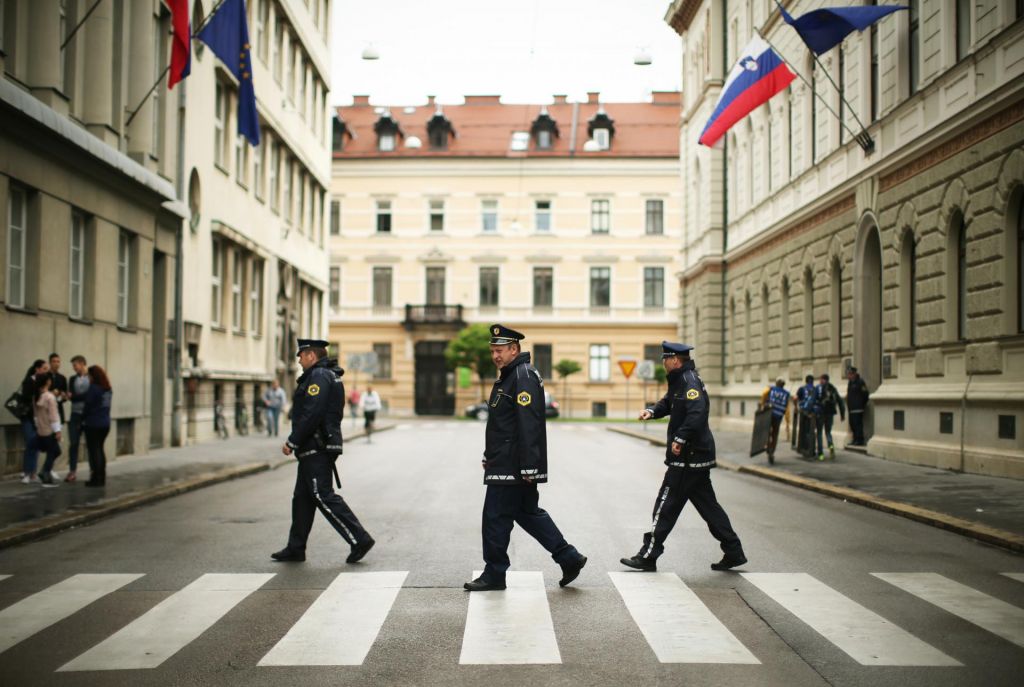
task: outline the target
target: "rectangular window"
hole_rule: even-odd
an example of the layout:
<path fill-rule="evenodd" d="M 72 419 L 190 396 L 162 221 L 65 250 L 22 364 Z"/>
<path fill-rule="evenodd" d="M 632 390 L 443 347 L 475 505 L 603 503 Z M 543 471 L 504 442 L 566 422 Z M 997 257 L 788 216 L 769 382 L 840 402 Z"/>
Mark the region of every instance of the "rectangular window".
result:
<path fill-rule="evenodd" d="M 547 200 L 537 200 L 535 203 L 535 230 L 539 232 L 547 232 L 551 230 L 551 201 Z"/>
<path fill-rule="evenodd" d="M 273 0 L 260 0 L 256 14 L 259 27 L 258 34 L 258 39 L 256 43 L 259 56 L 265 65 L 269 64 L 268 59 L 270 39 L 269 40 L 270 18 L 270 7 Z"/>
<path fill-rule="evenodd" d="M 603 401 L 593 401 L 592 404 L 591 416 L 594 418 L 603 418 L 607 417 L 607 402 Z"/>
<path fill-rule="evenodd" d="M 444 230 L 445 218 L 444 212 L 445 208 L 444 200 L 437 199 L 429 200 L 429 230 L 433 232 L 439 232 Z"/>
<path fill-rule="evenodd" d="M 610 267 L 592 267 L 590 270 L 590 306 L 593 308 L 606 308 L 610 306 Z"/>
<path fill-rule="evenodd" d="M 533 272 L 533 306 L 539 308 L 548 308 L 552 307 L 553 301 L 553 267 L 534 267 Z"/>
<path fill-rule="evenodd" d="M 488 307 L 497 307 L 499 295 L 499 267 L 481 267 L 479 270 L 479 303 L 481 308 Z"/>
<path fill-rule="evenodd" d="M 591 381 L 608 381 L 610 378 L 610 346 L 607 344 L 592 344 L 589 348 L 589 372 Z"/>
<path fill-rule="evenodd" d="M 534 344 L 532 348 L 532 362 L 540 374 L 543 379 L 552 379 L 552 344 Z"/>
<path fill-rule="evenodd" d="M 643 350 L 643 360 L 652 361 L 659 365 L 662 360 L 662 346 L 659 344 L 645 344 Z"/>
<path fill-rule="evenodd" d="M 427 267 L 425 274 L 426 300 L 426 305 L 443 305 L 445 302 L 445 285 L 446 271 L 444 267 Z"/>
<path fill-rule="evenodd" d="M 331 214 L 330 219 L 330 235 L 340 235 L 340 227 L 341 219 L 340 215 L 341 209 L 341 200 L 333 199 L 330 205 L 330 210 Z"/>
<path fill-rule="evenodd" d="M 664 308 L 664 268 L 660 267 L 644 267 L 644 308 Z"/>
<path fill-rule="evenodd" d="M 84 317 L 84 297 L 86 216 L 79 211 L 72 211 L 71 216 L 69 294 L 69 317 L 80 319 Z"/>
<path fill-rule="evenodd" d="M 133 236 L 127 231 L 122 229 L 119 233 L 118 256 L 117 311 L 117 326 L 128 327 L 130 322 L 131 278 L 131 257 Z"/>
<path fill-rule="evenodd" d="M 998 417 L 998 438 L 1003 439 L 1014 440 L 1016 436 L 1015 426 L 1016 422 L 1016 415 L 1004 415 L 1000 414 Z"/>
<path fill-rule="evenodd" d="M 920 52 L 920 33 L 919 28 L 920 0 L 908 0 L 907 4 L 909 8 L 908 15 L 909 24 L 908 37 L 908 51 L 907 55 L 908 65 L 907 75 L 908 79 L 908 96 L 916 93 L 918 89 L 920 68 L 919 64 Z"/>
<path fill-rule="evenodd" d="M 306 183 L 305 174 L 300 170 L 297 175 L 295 190 L 297 202 L 296 224 L 300 233 L 306 234 Z"/>
<path fill-rule="evenodd" d="M 232 329 L 237 332 L 242 330 L 243 320 L 243 293 L 244 271 L 244 261 L 240 250 L 236 249 L 232 251 L 232 282 L 231 286 L 232 302 Z"/>
<path fill-rule="evenodd" d="M 271 59 L 274 79 L 280 86 L 282 79 L 282 53 L 284 38 L 284 26 L 283 19 L 280 13 L 275 13 L 274 32 L 274 37 L 271 43 Z"/>
<path fill-rule="evenodd" d="M 390 152 L 395 150 L 395 133 L 380 133 L 378 141 L 378 147 L 380 152 Z"/>
<path fill-rule="evenodd" d="M 248 182 L 248 143 L 243 135 L 238 135 L 235 140 L 235 172 L 237 184 L 247 188 Z"/>
<path fill-rule="evenodd" d="M 392 345 L 389 343 L 374 343 L 372 349 L 377 357 L 377 368 L 373 375 L 375 379 L 387 380 L 392 378 Z"/>
<path fill-rule="evenodd" d="M 392 229 L 391 200 L 378 200 L 376 203 L 376 231 L 379 233 L 390 233 Z"/>
<path fill-rule="evenodd" d="M 490 199 L 481 201 L 482 225 L 482 230 L 486 232 L 493 232 L 497 230 L 498 224 L 498 204 L 497 200 Z"/>
<path fill-rule="evenodd" d="M 650 199 L 646 201 L 645 226 L 645 233 L 649 235 L 662 235 L 664 232 L 663 218 L 664 204 L 662 200 L 658 199 Z"/>
<path fill-rule="evenodd" d="M 227 115 L 227 95 L 225 87 L 219 81 L 215 84 L 214 151 L 214 163 L 223 169 L 225 166 L 225 130 Z"/>
<path fill-rule="evenodd" d="M 293 165 L 291 159 L 286 157 L 282 173 L 282 216 L 286 223 L 290 223 L 292 216 L 292 197 Z"/>
<path fill-rule="evenodd" d="M 168 54 L 168 37 L 170 25 L 170 12 L 161 5 L 158 12 L 159 16 L 154 17 L 153 47 L 154 51 L 153 78 L 159 81 L 162 76 L 164 56 Z M 163 151 L 164 125 L 164 89 L 157 88 L 152 91 L 151 97 L 152 121 L 152 154 L 155 158 L 159 159 Z M 73 69 L 74 44 L 69 44 L 65 50 L 65 58 L 73 58 L 69 65 Z M 69 75 L 73 84 L 75 80 L 73 70 Z M 65 92 L 71 99 L 75 94 L 66 90 Z"/>
<path fill-rule="evenodd" d="M 264 188 L 263 159 L 265 151 L 265 146 L 258 146 L 253 151 L 253 184 L 255 195 L 258 200 L 262 201 L 264 197 Z M 261 131 L 261 140 L 265 140 L 266 133 Z"/>
<path fill-rule="evenodd" d="M 591 227 L 592 233 L 607 234 L 610 229 L 610 201 L 606 199 L 596 199 L 591 201 Z"/>
<path fill-rule="evenodd" d="M 222 308 L 223 262 L 223 250 L 221 241 L 214 239 L 212 245 L 211 293 L 211 324 L 218 327 L 221 323 Z"/>
<path fill-rule="evenodd" d="M 893 410 L 893 429 L 896 431 L 904 431 L 905 427 L 905 414 L 904 410 Z"/>
<path fill-rule="evenodd" d="M 955 0 L 955 56 L 957 61 L 962 60 L 969 53 L 971 38 L 971 0 Z"/>
<path fill-rule="evenodd" d="M 940 434 L 953 434 L 954 420 L 954 416 L 952 412 L 940 412 L 940 426 L 939 428 Z"/>
<path fill-rule="evenodd" d="M 546 129 L 542 129 L 537 132 L 537 148 L 543 150 L 549 150 L 552 146 L 552 132 Z"/>
<path fill-rule="evenodd" d="M 249 289 L 250 310 L 249 314 L 250 324 L 250 331 L 254 334 L 262 334 L 262 305 L 263 283 L 263 264 L 262 260 L 254 258 L 252 262 L 252 274 Z"/>
<path fill-rule="evenodd" d="M 392 268 L 388 267 L 373 267 L 373 304 L 375 308 L 390 308 L 392 305 Z"/>
<path fill-rule="evenodd" d="M 280 147 L 278 144 L 271 141 L 269 145 L 270 156 L 268 174 L 268 191 L 270 198 L 270 206 L 272 211 L 277 212 L 279 209 L 279 183 Z"/>
<path fill-rule="evenodd" d="M 593 133 L 593 139 L 597 144 L 599 150 L 608 150 L 610 147 L 610 133 L 608 129 L 604 128 L 596 128 Z"/>
<path fill-rule="evenodd" d="M 332 310 L 337 310 L 340 306 L 341 272 L 340 266 L 331 266 L 329 276 L 329 305 Z"/>
<path fill-rule="evenodd" d="M 26 303 L 26 265 L 28 232 L 27 234 L 28 195 L 24 190 L 11 186 L 9 194 L 9 215 L 7 257 L 7 302 L 10 306 L 24 308 Z"/>
<path fill-rule="evenodd" d="M 512 135 L 510 147 L 511 151 L 527 151 L 529 146 L 529 141 L 530 137 L 529 132 L 521 131 L 514 131 Z"/>
<path fill-rule="evenodd" d="M 878 109 L 880 84 L 879 59 L 879 42 L 877 22 L 871 25 L 869 32 L 870 68 L 870 76 L 868 97 L 869 101 L 869 115 L 871 123 L 878 120 Z M 871 4 L 877 4 L 877 0 L 872 0 Z"/>

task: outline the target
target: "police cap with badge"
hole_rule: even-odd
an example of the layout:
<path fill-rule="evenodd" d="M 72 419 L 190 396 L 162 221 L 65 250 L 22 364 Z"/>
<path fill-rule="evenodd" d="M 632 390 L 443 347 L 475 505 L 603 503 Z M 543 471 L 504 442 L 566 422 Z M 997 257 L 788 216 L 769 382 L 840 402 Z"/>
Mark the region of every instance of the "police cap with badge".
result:
<path fill-rule="evenodd" d="M 662 343 L 662 355 L 663 359 L 680 355 L 686 355 L 695 348 L 689 344 L 665 341 L 664 341 Z"/>
<path fill-rule="evenodd" d="M 490 332 L 491 336 L 490 341 L 490 345 L 506 345 L 518 342 L 525 339 L 525 335 L 512 329 L 500 324 L 493 324 L 490 328 Z"/>
<path fill-rule="evenodd" d="M 316 349 L 327 349 L 329 346 L 329 342 L 323 340 L 311 339 L 305 339 L 297 338 L 298 348 L 296 355 L 297 356 L 305 350 Z"/>

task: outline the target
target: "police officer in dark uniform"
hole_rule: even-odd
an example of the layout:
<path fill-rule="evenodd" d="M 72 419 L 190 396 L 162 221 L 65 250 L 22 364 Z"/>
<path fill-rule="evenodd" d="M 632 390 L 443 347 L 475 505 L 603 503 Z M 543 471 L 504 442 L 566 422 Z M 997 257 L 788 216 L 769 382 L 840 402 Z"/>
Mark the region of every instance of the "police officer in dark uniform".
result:
<path fill-rule="evenodd" d="M 708 526 L 711 533 L 720 543 L 724 556 L 720 562 L 711 564 L 712 570 L 727 570 L 747 563 L 740 540 L 731 527 L 728 516 L 717 501 L 710 479 L 710 469 L 716 466 L 715 442 L 709 427 L 709 397 L 689 354 L 693 347 L 689 345 L 664 341 L 663 346 L 663 363 L 668 374 L 668 392 L 653 408 L 645 409 L 640 416 L 641 421 L 669 416 L 668 437 L 665 463 L 668 467 L 654 508 L 652 530 L 644 535 L 643 545 L 636 555 L 620 560 L 623 565 L 643 571 L 656 571 L 656 559 L 663 553 L 665 540 L 671 531 L 687 501 L 691 501 Z"/>
<path fill-rule="evenodd" d="M 517 523 L 546 549 L 561 567 L 563 575 L 559 583 L 563 587 L 575 580 L 587 561 L 562 535 L 548 513 L 539 507 L 538 484 L 547 482 L 546 423 L 543 382 L 537 370 L 530 363 L 530 354 L 521 351 L 520 341 L 525 338 L 523 334 L 499 324 L 491 326 L 491 357 L 500 372 L 490 395 L 483 465 L 486 490 L 482 521 L 483 556 L 486 564 L 482 576 L 463 585 L 468 592 L 506 589 L 505 574 L 511 564 L 507 552 L 513 525 Z"/>
<path fill-rule="evenodd" d="M 332 477 L 338 481 L 335 463 L 342 450 L 341 424 L 346 396 L 341 378 L 344 372 L 327 354 L 328 341 L 298 338 L 298 359 L 304 371 L 299 379 L 292 406 L 292 431 L 281 451 L 286 455 L 294 453 L 299 463 L 292 503 L 292 520 L 287 547 L 271 555 L 276 561 L 305 561 L 306 544 L 313 522 L 315 510 L 319 508 L 327 520 L 352 547 L 346 562 L 355 563 L 362 559 L 375 543 L 343 499 L 332 487 Z"/>

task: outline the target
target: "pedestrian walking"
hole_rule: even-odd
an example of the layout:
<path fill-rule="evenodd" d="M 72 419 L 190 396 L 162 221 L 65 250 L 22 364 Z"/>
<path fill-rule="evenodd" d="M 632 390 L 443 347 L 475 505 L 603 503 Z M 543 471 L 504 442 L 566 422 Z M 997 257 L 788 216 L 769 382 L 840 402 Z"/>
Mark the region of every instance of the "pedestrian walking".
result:
<path fill-rule="evenodd" d="M 850 425 L 853 436 L 852 446 L 866 446 L 864 431 L 864 415 L 869 399 L 870 394 L 866 383 L 860 376 L 856 367 L 851 367 L 848 372 L 847 405 L 849 411 Z"/>
<path fill-rule="evenodd" d="M 797 389 L 794 401 L 794 414 L 797 421 L 793 439 L 793 448 L 806 457 L 817 455 L 815 451 L 816 435 L 816 415 L 814 411 L 814 401 L 813 397 L 815 392 L 814 376 L 809 374 L 805 378 L 805 384 Z"/>
<path fill-rule="evenodd" d="M 50 391 L 54 396 L 57 403 L 59 418 L 62 425 L 66 422 L 64 404 L 70 398 L 68 382 L 67 378 L 59 372 L 62 362 L 58 353 L 55 352 L 50 354 L 48 361 L 52 379 Z"/>
<path fill-rule="evenodd" d="M 296 455 L 298 466 L 292 501 L 292 521 L 286 548 L 271 554 L 272 559 L 283 562 L 300 562 L 305 560 L 305 551 L 317 508 L 352 548 L 345 562 L 355 563 L 362 559 L 376 542 L 364 528 L 340 494 L 335 492 L 332 485 L 332 475 L 341 487 L 335 463 L 343 451 L 341 427 L 344 410 L 345 391 L 341 378 L 345 372 L 327 354 L 328 341 L 298 338 L 298 359 L 304 371 L 297 381 L 297 386 L 292 402 L 292 431 L 282 449 L 284 455 Z"/>
<path fill-rule="evenodd" d="M 60 485 L 59 477 L 53 470 L 54 465 L 61 452 L 60 446 L 62 427 L 59 415 L 56 397 L 51 390 L 53 378 L 51 373 L 40 373 L 34 377 L 34 420 L 36 429 L 38 450 L 44 453 L 45 459 L 38 478 L 43 487 L 56 487 Z"/>
<path fill-rule="evenodd" d="M 85 483 L 87 487 L 101 487 L 105 485 L 106 471 L 105 441 L 110 431 L 111 421 L 112 387 L 105 370 L 100 365 L 91 365 L 87 370 L 90 381 L 90 385 L 84 396 L 82 422 L 86 440 L 90 473 L 90 479 Z"/>
<path fill-rule="evenodd" d="M 358 416 L 358 411 L 361 400 L 361 395 L 357 388 L 353 388 L 348 397 L 349 411 L 352 417 L 353 427 L 356 425 L 356 420 Z"/>
<path fill-rule="evenodd" d="M 558 585 L 563 587 L 576 580 L 588 559 L 566 540 L 549 514 L 539 506 L 539 484 L 548 482 L 545 403 L 543 382 L 539 373 L 530 363 L 530 354 L 520 350 L 524 335 L 498 323 L 490 327 L 490 346 L 492 361 L 500 372 L 489 397 L 489 411 L 485 433 L 485 449 L 482 464 L 486 489 L 482 518 L 482 544 L 485 567 L 481 576 L 463 585 L 469 591 L 504 590 L 510 561 L 507 552 L 513 527 L 517 523 L 549 552 L 563 573 Z"/>
<path fill-rule="evenodd" d="M 49 366 L 47 361 L 42 359 L 36 359 L 28 370 L 22 382 L 16 409 L 11 411 L 16 414 L 21 424 L 24 445 L 23 462 L 23 476 L 20 483 L 27 484 L 37 483 L 39 479 L 36 474 L 36 469 L 38 465 L 38 434 L 36 429 L 34 403 L 35 395 L 35 376 L 49 372 Z"/>
<path fill-rule="evenodd" d="M 262 398 L 264 403 L 267 421 L 267 432 L 268 436 L 278 436 L 279 432 L 279 422 L 282 411 L 287 399 L 286 392 L 282 389 L 278 380 L 274 379 L 271 385 L 264 393 Z"/>
<path fill-rule="evenodd" d="M 789 416 L 789 401 L 791 394 L 784 389 L 785 381 L 779 378 L 768 393 L 765 402 L 771 408 L 772 416 L 767 452 L 770 463 L 774 463 L 774 457 L 782 421 Z"/>
<path fill-rule="evenodd" d="M 829 374 L 821 374 L 819 384 L 815 389 L 817 404 L 820 409 L 817 431 L 818 461 L 825 460 L 823 441 L 823 434 L 827 444 L 830 459 L 835 460 L 835 452 L 832 431 L 834 417 L 838 409 L 842 422 L 845 418 L 846 407 L 838 391 L 830 382 Z"/>
<path fill-rule="evenodd" d="M 68 381 L 68 389 L 71 406 L 71 414 L 66 426 L 69 444 L 68 453 L 69 457 L 68 472 L 65 478 L 65 482 L 75 482 L 77 478 L 77 467 L 81 440 L 83 432 L 83 426 L 82 422 L 85 394 L 91 384 L 87 371 L 87 361 L 83 355 L 75 355 L 71 361 L 75 373 Z"/>
<path fill-rule="evenodd" d="M 374 390 L 372 386 L 368 386 L 365 392 L 361 394 L 359 404 L 364 416 L 364 431 L 369 443 L 377 412 L 382 408 L 382 403 L 379 394 Z"/>
<path fill-rule="evenodd" d="M 711 570 L 728 570 L 747 563 L 740 539 L 734 531 L 726 513 L 717 500 L 710 478 L 710 470 L 716 466 L 716 451 L 714 439 L 709 426 L 709 397 L 690 354 L 694 347 L 687 344 L 662 341 L 663 364 L 668 374 L 668 391 L 653 408 L 644 409 L 638 418 L 643 421 L 669 416 L 665 463 L 668 467 L 653 509 L 651 530 L 645 533 L 640 551 L 632 557 L 620 559 L 624 566 L 643 571 L 656 571 L 656 562 L 664 550 L 664 543 L 677 521 L 687 501 L 691 501 L 712 535 L 719 542 L 724 555 L 719 562 L 711 564 Z"/>

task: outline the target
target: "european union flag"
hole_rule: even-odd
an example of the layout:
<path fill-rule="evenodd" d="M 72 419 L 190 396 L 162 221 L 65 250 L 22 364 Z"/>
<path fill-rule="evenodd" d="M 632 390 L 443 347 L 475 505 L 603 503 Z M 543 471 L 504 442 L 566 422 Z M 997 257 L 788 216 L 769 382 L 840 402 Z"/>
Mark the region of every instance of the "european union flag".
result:
<path fill-rule="evenodd" d="M 238 124 L 238 133 L 244 135 L 253 146 L 259 145 L 259 126 L 253 82 L 251 55 L 245 5 L 244 0 L 225 0 L 215 14 L 198 34 L 197 38 L 209 46 L 212 51 L 219 57 L 238 80 L 239 85 Z"/>
<path fill-rule="evenodd" d="M 781 14 L 785 22 L 793 26 L 808 47 L 817 55 L 822 55 L 840 42 L 854 30 L 862 31 L 884 17 L 896 11 L 909 9 L 903 6 L 870 5 L 845 7 L 823 8 L 812 10 L 795 19 L 779 4 Z"/>

